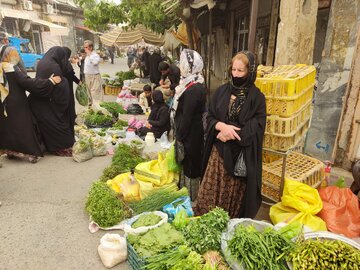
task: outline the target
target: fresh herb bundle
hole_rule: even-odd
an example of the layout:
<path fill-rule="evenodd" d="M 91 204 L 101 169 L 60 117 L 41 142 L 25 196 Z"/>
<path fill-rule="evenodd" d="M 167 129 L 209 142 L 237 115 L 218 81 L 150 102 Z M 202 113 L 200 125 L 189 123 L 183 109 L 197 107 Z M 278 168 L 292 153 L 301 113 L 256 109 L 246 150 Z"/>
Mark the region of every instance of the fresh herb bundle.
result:
<path fill-rule="evenodd" d="M 171 185 L 164 188 L 158 188 L 143 199 L 139 201 L 130 202 L 129 207 L 133 210 L 135 214 L 138 214 L 149 211 L 161 210 L 163 206 L 172 202 L 178 198 L 184 196 L 188 196 L 188 191 L 185 187 L 177 191 L 177 185 Z"/>
<path fill-rule="evenodd" d="M 112 118 L 110 115 L 106 115 L 101 112 L 102 111 L 97 111 L 89 110 L 85 116 L 85 124 L 89 126 L 94 126 L 107 125 L 112 124 Z"/>
<path fill-rule="evenodd" d="M 94 221 L 101 227 L 109 227 L 117 224 L 121 221 L 131 216 L 130 212 L 123 201 L 118 198 L 115 192 L 110 189 L 104 182 L 98 181 L 93 183 L 91 187 L 87 198 L 86 205 L 86 210 Z"/>
<path fill-rule="evenodd" d="M 128 122 L 120 119 L 115 123 L 113 124 L 113 128 L 122 129 L 120 128 L 126 127 L 128 126 Z"/>
<path fill-rule="evenodd" d="M 162 220 L 160 216 L 155 214 L 156 213 L 147 213 L 149 214 L 144 214 L 139 217 L 131 226 L 134 229 L 145 226 L 145 227 L 152 226 L 156 225 L 157 224 Z"/>
<path fill-rule="evenodd" d="M 219 251 L 221 244 L 221 234 L 226 228 L 229 220 L 229 216 L 227 212 L 221 208 L 217 207 L 213 209 L 213 210 L 197 219 L 191 220 L 188 224 L 183 230 L 185 238 L 188 244 L 192 249 L 201 254 L 204 254 L 206 251 L 213 250 Z"/>
<path fill-rule="evenodd" d="M 102 102 L 100 105 L 101 107 L 105 109 L 110 113 L 117 116 L 119 114 L 126 114 L 126 112 L 122 106 L 116 102 Z"/>

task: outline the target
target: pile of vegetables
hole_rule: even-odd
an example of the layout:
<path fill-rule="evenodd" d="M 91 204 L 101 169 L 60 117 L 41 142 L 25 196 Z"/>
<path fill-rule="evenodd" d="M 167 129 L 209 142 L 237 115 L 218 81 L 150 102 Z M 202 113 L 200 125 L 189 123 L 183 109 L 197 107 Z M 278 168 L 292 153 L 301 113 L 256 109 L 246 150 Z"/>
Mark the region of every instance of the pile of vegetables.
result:
<path fill-rule="evenodd" d="M 113 124 L 113 128 L 120 129 L 121 129 L 128 126 L 128 122 L 120 119 L 118 121 Z"/>
<path fill-rule="evenodd" d="M 201 216 L 197 219 L 191 220 L 183 230 L 184 235 L 187 243 L 193 250 L 201 254 L 203 254 L 207 251 L 211 250 L 218 251 L 220 250 L 221 242 L 221 234 L 226 228 L 229 220 L 229 216 L 227 212 L 221 208 L 217 207 L 211 211 Z"/>
<path fill-rule="evenodd" d="M 185 245 L 182 245 L 177 248 L 161 254 L 151 257 L 147 259 L 146 270 L 201 270 L 204 268 L 203 259 L 199 254 L 193 251 Z"/>
<path fill-rule="evenodd" d="M 283 236 L 280 232 L 276 231 L 271 227 L 265 228 L 263 232 L 259 232 L 252 226 L 238 225 L 235 229 L 233 238 L 228 241 L 228 247 L 233 257 L 238 261 L 245 266 L 245 269 L 282 269 L 286 270 L 285 261 L 286 255 L 290 250 L 294 248 L 294 243 L 289 239 Z"/>
<path fill-rule="evenodd" d="M 85 118 L 85 124 L 88 126 L 94 127 L 97 126 L 111 126 L 112 124 L 112 117 L 109 115 L 105 115 L 103 112 L 99 111 L 95 111 L 91 109 L 86 113 Z"/>
<path fill-rule="evenodd" d="M 118 117 L 118 114 L 126 114 L 126 112 L 122 106 L 116 102 L 103 102 L 99 105 L 104 108 L 110 113 L 114 116 Z"/>
<path fill-rule="evenodd" d="M 123 81 L 128 80 L 130 80 L 136 78 L 136 76 L 134 72 L 134 71 L 120 71 L 115 74 L 118 79 L 123 82 Z"/>
<path fill-rule="evenodd" d="M 360 257 L 360 251 L 341 241 L 337 240 L 332 240 L 310 239 L 306 240 L 299 238 L 300 239 L 297 243 L 297 247 L 289 254 L 288 259 L 292 264 L 292 268 L 295 270 L 300 269 L 359 269 Z"/>
<path fill-rule="evenodd" d="M 131 213 L 122 200 L 118 200 L 116 193 L 109 188 L 104 182 L 98 181 L 93 183 L 91 187 L 87 198 L 86 205 L 86 210 L 94 222 L 95 221 L 100 227 L 110 227 L 117 224 L 121 221 L 127 218 L 131 217 Z"/>
<path fill-rule="evenodd" d="M 100 178 L 101 181 L 106 181 L 113 178 L 118 175 L 122 173 L 128 172 L 135 168 L 139 163 L 147 161 L 143 158 L 142 158 L 139 150 L 134 147 L 124 144 L 119 144 L 112 159 L 112 164 L 108 167 L 104 169 L 103 174 Z"/>
<path fill-rule="evenodd" d="M 107 80 L 106 85 L 114 87 L 122 87 L 123 83 L 123 81 L 117 78 L 113 80 Z"/>
<path fill-rule="evenodd" d="M 180 197 L 184 196 L 188 196 L 188 191 L 185 187 L 177 191 L 177 185 L 171 185 L 166 187 L 156 189 L 143 199 L 139 201 L 130 202 L 129 207 L 133 210 L 135 214 L 139 214 L 145 212 L 159 210 L 165 205 L 170 203 Z"/>
<path fill-rule="evenodd" d="M 144 214 L 139 217 L 131 226 L 134 229 L 145 226 L 145 227 L 152 226 L 156 225 L 157 224 L 161 221 L 161 217 L 160 216 L 153 213 L 147 213 L 149 214 Z"/>
<path fill-rule="evenodd" d="M 168 222 L 143 234 L 130 234 L 127 236 L 127 240 L 134 248 L 139 256 L 143 258 L 147 258 L 153 256 L 157 254 L 166 252 L 174 248 L 176 248 L 180 245 L 184 243 L 184 238 L 182 234 L 178 231 L 169 223 Z"/>

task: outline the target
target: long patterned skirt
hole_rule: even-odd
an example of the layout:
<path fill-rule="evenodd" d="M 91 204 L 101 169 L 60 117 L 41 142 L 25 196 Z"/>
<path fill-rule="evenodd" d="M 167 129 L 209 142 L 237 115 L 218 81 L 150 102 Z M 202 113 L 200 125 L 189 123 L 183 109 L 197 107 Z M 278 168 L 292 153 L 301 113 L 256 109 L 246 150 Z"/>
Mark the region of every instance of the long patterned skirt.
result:
<path fill-rule="evenodd" d="M 195 208 L 195 215 L 202 215 L 208 212 L 217 206 L 222 208 L 229 212 L 230 218 L 238 218 L 240 215 L 242 199 L 243 199 L 246 187 L 246 184 L 244 180 L 240 178 L 235 178 L 227 173 L 224 167 L 222 158 L 219 154 L 215 146 L 213 146 L 206 170 L 202 181 L 200 187 Z"/>

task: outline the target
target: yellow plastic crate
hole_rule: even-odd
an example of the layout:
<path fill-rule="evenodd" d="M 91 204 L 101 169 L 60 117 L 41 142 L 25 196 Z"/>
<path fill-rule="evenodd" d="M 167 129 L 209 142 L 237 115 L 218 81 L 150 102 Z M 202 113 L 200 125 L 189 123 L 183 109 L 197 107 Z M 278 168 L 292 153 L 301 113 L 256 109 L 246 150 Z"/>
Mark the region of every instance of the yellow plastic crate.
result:
<path fill-rule="evenodd" d="M 319 186 L 324 178 L 324 166 L 323 162 L 308 156 L 295 152 L 291 152 L 288 156 L 286 161 L 286 165 L 285 178 L 288 179 L 298 181 L 306 184 L 315 188 Z M 277 160 L 271 163 L 265 164 L 263 162 L 262 181 L 262 194 L 266 197 L 274 201 L 279 201 L 281 197 L 280 191 L 282 170 L 283 161 L 282 160 Z"/>
<path fill-rule="evenodd" d="M 122 88 L 123 87 L 117 87 L 106 85 L 105 86 L 105 95 L 118 95 Z"/>
<path fill-rule="evenodd" d="M 314 66 L 298 65 L 293 66 L 279 66 L 272 69 L 270 72 L 268 68 L 260 68 L 255 84 L 267 98 L 271 98 L 292 97 L 300 94 L 307 90 L 310 86 L 315 84 L 316 70 Z"/>
<path fill-rule="evenodd" d="M 267 114 L 273 115 L 277 115 L 283 117 L 290 117 L 304 108 L 308 103 L 308 102 L 312 100 L 313 94 L 313 85 L 311 85 L 305 91 L 298 95 L 288 98 L 290 97 L 274 98 L 276 97 L 266 98 L 266 108 Z"/>
<path fill-rule="evenodd" d="M 275 115 L 273 115 L 267 116 L 266 130 L 265 130 L 268 134 L 275 135 L 285 135 L 293 133 L 293 132 L 298 130 L 298 127 L 303 125 L 304 123 L 310 119 L 312 112 L 312 102 L 308 100 L 308 103 L 297 113 L 290 117 L 282 117 Z"/>
<path fill-rule="evenodd" d="M 298 126 L 297 130 L 290 134 L 282 135 L 273 135 L 265 132 L 263 143 L 263 147 L 279 151 L 286 151 L 291 149 L 297 145 L 305 135 L 309 128 L 310 120 L 305 121 L 302 126 Z"/>

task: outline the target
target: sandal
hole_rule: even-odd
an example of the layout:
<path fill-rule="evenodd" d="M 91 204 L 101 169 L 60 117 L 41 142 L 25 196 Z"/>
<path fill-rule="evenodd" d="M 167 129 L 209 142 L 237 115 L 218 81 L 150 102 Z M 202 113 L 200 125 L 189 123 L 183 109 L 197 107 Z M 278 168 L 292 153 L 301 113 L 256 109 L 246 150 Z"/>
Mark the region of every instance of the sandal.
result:
<path fill-rule="evenodd" d="M 29 157 L 28 160 L 30 163 L 35 164 L 39 161 L 40 157 L 32 156 L 33 157 Z"/>

